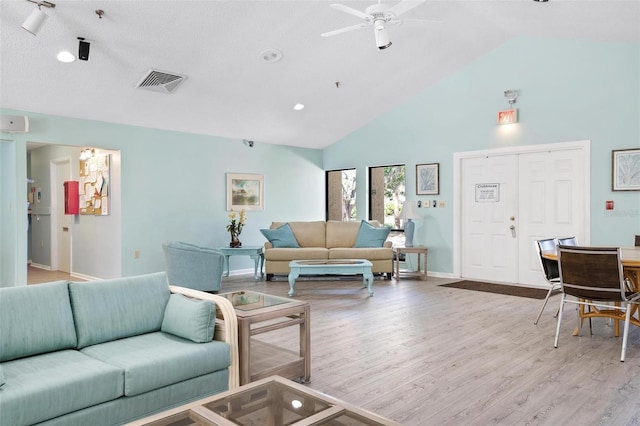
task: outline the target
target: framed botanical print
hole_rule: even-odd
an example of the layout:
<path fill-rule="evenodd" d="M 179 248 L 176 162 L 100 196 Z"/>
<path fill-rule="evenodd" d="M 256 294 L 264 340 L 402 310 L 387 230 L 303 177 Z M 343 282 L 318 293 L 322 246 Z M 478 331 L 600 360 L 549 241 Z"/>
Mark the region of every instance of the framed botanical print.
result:
<path fill-rule="evenodd" d="M 432 163 L 428 164 L 420 164 L 416 165 L 416 195 L 434 195 L 439 194 L 439 163 Z"/>
<path fill-rule="evenodd" d="M 622 150 L 612 150 L 612 191 L 621 191 L 640 190 L 640 149 L 626 149 Z"/>

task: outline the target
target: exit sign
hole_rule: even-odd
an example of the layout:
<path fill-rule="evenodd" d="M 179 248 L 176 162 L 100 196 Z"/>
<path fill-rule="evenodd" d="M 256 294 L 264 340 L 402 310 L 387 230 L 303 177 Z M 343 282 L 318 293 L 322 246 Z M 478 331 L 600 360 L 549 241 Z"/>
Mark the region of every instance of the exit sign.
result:
<path fill-rule="evenodd" d="M 508 109 L 510 110 L 506 110 L 500 111 L 498 113 L 497 120 L 498 124 L 508 124 L 517 123 L 518 121 L 518 110 L 516 109 Z"/>

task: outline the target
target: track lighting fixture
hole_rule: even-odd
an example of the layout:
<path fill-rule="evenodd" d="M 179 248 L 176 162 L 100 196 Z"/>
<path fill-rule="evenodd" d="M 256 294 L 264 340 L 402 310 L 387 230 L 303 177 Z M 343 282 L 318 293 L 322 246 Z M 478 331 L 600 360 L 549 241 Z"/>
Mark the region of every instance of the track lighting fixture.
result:
<path fill-rule="evenodd" d="M 49 8 L 55 8 L 56 4 L 46 1 L 41 1 L 37 2 L 32 0 L 26 0 L 30 2 L 37 4 L 37 8 L 34 10 L 32 12 L 24 22 L 21 27 L 33 35 L 37 35 L 48 18 L 48 15 L 44 13 L 41 9 L 42 6 Z"/>

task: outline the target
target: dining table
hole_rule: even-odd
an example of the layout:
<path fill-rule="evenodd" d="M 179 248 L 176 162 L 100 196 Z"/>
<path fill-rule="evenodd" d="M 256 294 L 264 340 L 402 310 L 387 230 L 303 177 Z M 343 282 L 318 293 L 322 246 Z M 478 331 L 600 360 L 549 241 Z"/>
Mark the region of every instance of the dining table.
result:
<path fill-rule="evenodd" d="M 634 247 L 621 247 L 620 254 L 624 277 L 630 284 L 631 288 L 640 291 L 640 246 Z M 619 322 L 624 319 L 624 314 L 620 315 L 622 311 L 613 309 L 609 310 L 605 310 L 585 311 L 585 306 L 581 304 L 579 313 L 581 319 L 596 317 L 605 317 L 614 319 L 614 336 L 619 337 Z M 633 304 L 631 313 L 630 324 L 640 327 L 640 311 L 637 304 Z M 544 258 L 557 261 L 558 256 L 556 251 L 545 251 L 541 253 Z M 578 329 L 575 329 L 573 335 L 579 335 Z"/>

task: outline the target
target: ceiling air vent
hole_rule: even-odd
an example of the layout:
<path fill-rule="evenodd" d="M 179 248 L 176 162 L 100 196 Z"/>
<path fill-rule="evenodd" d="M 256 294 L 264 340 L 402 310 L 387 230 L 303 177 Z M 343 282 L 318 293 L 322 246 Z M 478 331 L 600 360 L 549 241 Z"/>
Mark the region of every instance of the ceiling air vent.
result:
<path fill-rule="evenodd" d="M 173 92 L 187 77 L 183 75 L 161 71 L 153 69 L 150 69 L 149 71 L 138 84 L 137 88 L 168 94 Z"/>

